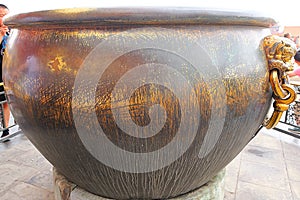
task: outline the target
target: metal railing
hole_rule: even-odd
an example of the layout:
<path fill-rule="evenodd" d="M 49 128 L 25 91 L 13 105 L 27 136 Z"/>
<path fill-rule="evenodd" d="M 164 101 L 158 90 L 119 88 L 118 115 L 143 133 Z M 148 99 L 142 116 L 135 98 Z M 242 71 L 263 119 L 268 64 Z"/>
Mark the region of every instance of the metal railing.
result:
<path fill-rule="evenodd" d="M 288 109 L 285 113 L 283 117 L 279 122 L 282 124 L 287 125 L 284 127 L 293 128 L 300 128 L 300 124 L 296 124 L 298 115 L 300 120 L 300 81 L 299 83 L 293 82 L 290 83 L 293 85 L 298 97 L 295 102 L 290 105 Z M 292 132 L 287 129 L 282 127 L 283 126 L 275 126 L 274 129 L 281 132 L 292 136 L 300 139 L 300 131 L 299 134 L 295 133 Z M 300 121 L 298 122 L 299 123 Z"/>

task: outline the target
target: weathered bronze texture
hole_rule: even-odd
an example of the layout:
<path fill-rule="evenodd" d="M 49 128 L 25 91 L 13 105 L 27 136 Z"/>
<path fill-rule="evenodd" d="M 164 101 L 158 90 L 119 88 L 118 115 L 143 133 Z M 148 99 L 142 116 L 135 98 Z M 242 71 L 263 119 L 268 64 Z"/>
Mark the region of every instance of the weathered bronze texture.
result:
<path fill-rule="evenodd" d="M 269 81 L 269 74 L 266 56 L 260 41 L 270 33 L 268 28 L 275 20 L 254 13 L 240 12 L 213 11 L 208 9 L 164 8 L 111 8 L 109 9 L 72 9 L 36 12 L 17 15 L 7 19 L 5 23 L 13 28 L 4 62 L 4 81 L 14 117 L 26 135 L 41 153 L 63 174 L 70 180 L 86 190 L 101 196 L 118 199 L 159 199 L 173 197 L 186 193 L 202 186 L 221 170 L 240 152 L 251 139 L 263 121 L 268 111 L 272 96 Z"/>
<path fill-rule="evenodd" d="M 270 76 L 269 80 L 274 94 L 274 98 L 275 102 L 273 103 L 274 111 L 270 118 L 266 118 L 263 124 L 267 129 L 273 128 L 277 125 L 281 118 L 283 113 L 288 110 L 290 104 L 296 100 L 296 93 L 292 87 L 292 86 L 288 84 L 288 78 L 286 72 L 293 70 L 294 66 L 293 58 L 296 53 L 296 46 L 291 40 L 280 37 L 273 35 L 271 35 L 264 38 L 263 43 L 263 48 L 265 49 L 266 55 L 268 61 L 268 65 L 270 72 Z"/>

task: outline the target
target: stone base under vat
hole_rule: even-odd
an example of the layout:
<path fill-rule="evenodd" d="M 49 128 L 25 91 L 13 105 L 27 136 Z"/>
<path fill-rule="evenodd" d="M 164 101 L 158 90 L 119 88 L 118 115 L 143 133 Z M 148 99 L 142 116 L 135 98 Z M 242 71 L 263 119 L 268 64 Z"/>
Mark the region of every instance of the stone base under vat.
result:
<path fill-rule="evenodd" d="M 80 188 L 76 185 L 70 182 L 61 174 L 53 167 L 54 190 L 55 196 L 55 200 L 112 200 L 107 198 L 101 197 L 88 192 Z M 213 179 L 206 184 L 198 189 L 183 195 L 169 199 L 172 200 L 183 200 L 187 199 L 200 200 L 224 200 L 224 185 L 225 169 L 221 170 Z"/>

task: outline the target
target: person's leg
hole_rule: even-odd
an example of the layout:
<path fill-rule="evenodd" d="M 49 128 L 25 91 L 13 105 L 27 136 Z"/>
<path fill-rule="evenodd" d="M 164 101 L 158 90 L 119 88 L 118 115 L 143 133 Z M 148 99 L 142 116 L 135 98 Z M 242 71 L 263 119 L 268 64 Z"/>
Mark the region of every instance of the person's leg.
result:
<path fill-rule="evenodd" d="M 3 111 L 1 118 L 3 117 L 4 119 L 3 123 L 4 123 L 1 128 L 3 128 L 7 127 L 8 123 L 7 119 L 8 119 L 9 121 L 9 117 L 7 118 L 7 114 L 8 116 L 7 111 L 8 108 L 9 110 L 6 100 L 6 96 L 5 98 L 3 83 L 0 83 L 0 93 L 1 91 L 0 98 L 0 102 L 6 102 L 1 104 L 3 105 L 1 105 L 0 106 L 2 106 L 2 113 Z M 5 137 L 5 136 L 9 135 L 9 130 L 4 130 L 2 133 L 1 137 Z M 2 118 L 1 120 L 3 120 Z"/>
<path fill-rule="evenodd" d="M 3 109 L 4 125 L 6 127 L 8 127 L 9 123 L 10 113 L 9 107 L 7 102 L 3 104 Z M 5 136 L 9 135 L 9 129 L 5 129 L 7 130 L 4 130 L 1 137 L 5 137 Z"/>
<path fill-rule="evenodd" d="M 10 110 L 7 102 L 3 104 L 4 119 L 5 127 L 8 127 L 9 123 L 10 115 Z"/>

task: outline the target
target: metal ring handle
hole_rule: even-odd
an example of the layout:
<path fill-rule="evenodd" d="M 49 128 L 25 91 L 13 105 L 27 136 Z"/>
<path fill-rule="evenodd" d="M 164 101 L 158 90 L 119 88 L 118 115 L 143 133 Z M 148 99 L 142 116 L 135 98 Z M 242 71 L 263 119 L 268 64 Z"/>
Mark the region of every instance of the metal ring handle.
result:
<path fill-rule="evenodd" d="M 269 77 L 271 86 L 275 95 L 283 99 L 284 98 L 288 95 L 287 94 L 285 90 L 284 90 L 280 84 L 279 78 L 278 75 L 278 71 L 275 69 L 274 69 L 270 72 L 270 76 Z"/>
<path fill-rule="evenodd" d="M 287 92 L 286 98 L 283 99 L 275 96 L 274 98 L 276 102 L 288 105 L 292 103 L 296 100 L 297 96 L 297 95 L 294 89 L 289 86 L 290 85 L 284 84 L 280 87 L 286 92 Z"/>

